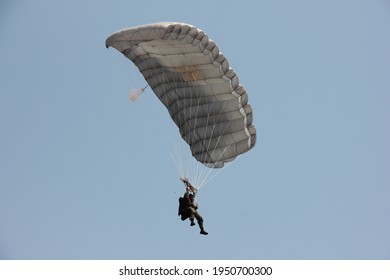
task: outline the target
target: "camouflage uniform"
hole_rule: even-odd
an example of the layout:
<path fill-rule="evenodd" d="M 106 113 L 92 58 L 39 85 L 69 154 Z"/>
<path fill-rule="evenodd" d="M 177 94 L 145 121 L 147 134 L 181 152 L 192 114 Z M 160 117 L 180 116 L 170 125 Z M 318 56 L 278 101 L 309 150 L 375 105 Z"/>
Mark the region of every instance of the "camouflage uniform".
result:
<path fill-rule="evenodd" d="M 183 197 L 179 199 L 180 203 L 179 208 L 178 215 L 181 215 L 181 220 L 183 221 L 189 218 L 191 222 L 191 225 L 195 225 L 194 223 L 194 219 L 195 217 L 201 230 L 201 234 L 206 234 L 208 233 L 204 231 L 203 220 L 202 216 L 197 212 L 198 206 L 197 204 L 194 204 L 194 200 L 197 192 L 197 189 L 192 186 L 188 181 L 182 181 L 185 183 L 186 187 L 186 191 L 183 196 Z M 192 198 L 191 196 L 192 193 Z"/>

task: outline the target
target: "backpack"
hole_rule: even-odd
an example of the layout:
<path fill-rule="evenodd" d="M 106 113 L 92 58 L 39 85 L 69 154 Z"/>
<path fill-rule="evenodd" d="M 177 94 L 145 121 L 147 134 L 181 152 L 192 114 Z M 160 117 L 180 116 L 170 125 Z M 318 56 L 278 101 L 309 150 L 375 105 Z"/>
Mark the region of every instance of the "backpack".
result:
<path fill-rule="evenodd" d="M 184 197 L 180 197 L 179 200 L 178 216 L 180 216 L 183 210 L 186 206 L 185 202 L 185 198 Z"/>

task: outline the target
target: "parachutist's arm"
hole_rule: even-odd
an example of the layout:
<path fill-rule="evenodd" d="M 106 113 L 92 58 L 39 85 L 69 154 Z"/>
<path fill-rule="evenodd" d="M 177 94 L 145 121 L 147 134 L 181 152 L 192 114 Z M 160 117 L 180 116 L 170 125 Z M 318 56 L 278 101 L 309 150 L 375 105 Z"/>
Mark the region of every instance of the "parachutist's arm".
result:
<path fill-rule="evenodd" d="M 188 179 L 184 180 L 183 179 L 184 184 L 188 187 L 192 189 L 194 188 L 188 180 Z"/>
<path fill-rule="evenodd" d="M 198 188 L 193 187 L 190 182 L 189 182 L 187 178 L 180 178 L 180 180 L 184 183 L 186 187 L 186 191 L 185 194 L 188 194 L 190 191 L 193 192 L 194 196 L 196 196 L 198 190 L 196 189 Z"/>
<path fill-rule="evenodd" d="M 184 183 L 186 187 L 191 188 L 192 191 L 192 188 L 194 188 L 188 180 L 187 178 L 180 178 L 180 180 Z"/>
<path fill-rule="evenodd" d="M 186 193 L 192 192 L 194 195 L 195 197 L 196 195 L 198 190 L 196 188 L 189 184 L 190 185 L 186 185 Z"/>
<path fill-rule="evenodd" d="M 198 190 L 194 187 L 192 185 L 191 188 L 190 186 L 191 190 L 194 194 L 195 197 L 196 195 Z"/>
<path fill-rule="evenodd" d="M 183 182 L 183 183 L 187 185 L 191 185 L 186 177 L 183 177 L 179 179 Z"/>

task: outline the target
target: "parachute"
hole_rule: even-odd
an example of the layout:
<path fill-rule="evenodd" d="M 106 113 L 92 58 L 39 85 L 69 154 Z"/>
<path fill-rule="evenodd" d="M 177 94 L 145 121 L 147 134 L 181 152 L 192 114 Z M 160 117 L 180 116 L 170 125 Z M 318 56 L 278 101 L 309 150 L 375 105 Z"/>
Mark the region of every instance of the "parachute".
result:
<path fill-rule="evenodd" d="M 134 27 L 115 32 L 106 41 L 106 47 L 113 47 L 122 53 L 136 65 L 155 94 L 168 110 L 172 119 L 179 129 L 181 136 L 189 146 L 193 157 L 206 166 L 212 168 L 222 168 L 224 164 L 233 160 L 239 155 L 248 151 L 256 145 L 256 129 L 252 124 L 253 118 L 252 109 L 248 101 L 248 97 L 234 70 L 230 68 L 227 60 L 213 41 L 201 30 L 191 25 L 183 23 L 162 22 Z"/>

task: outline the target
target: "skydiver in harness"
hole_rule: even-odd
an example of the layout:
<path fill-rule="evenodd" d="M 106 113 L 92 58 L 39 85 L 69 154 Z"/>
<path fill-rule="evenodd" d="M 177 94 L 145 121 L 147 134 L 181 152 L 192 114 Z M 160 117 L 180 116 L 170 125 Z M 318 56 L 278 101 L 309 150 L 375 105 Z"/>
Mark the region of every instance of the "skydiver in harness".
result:
<path fill-rule="evenodd" d="M 197 212 L 198 206 L 199 208 L 198 203 L 194 204 L 196 193 L 197 193 L 197 189 L 190 184 L 187 178 L 181 178 L 186 187 L 186 191 L 183 196 L 179 198 L 179 206 L 178 215 L 181 216 L 181 220 L 183 221 L 189 218 L 191 222 L 191 226 L 195 225 L 194 219 L 195 217 L 197 221 L 200 228 L 201 229 L 200 234 L 207 235 L 208 233 L 204 230 L 203 223 L 203 219 L 199 213 Z"/>

